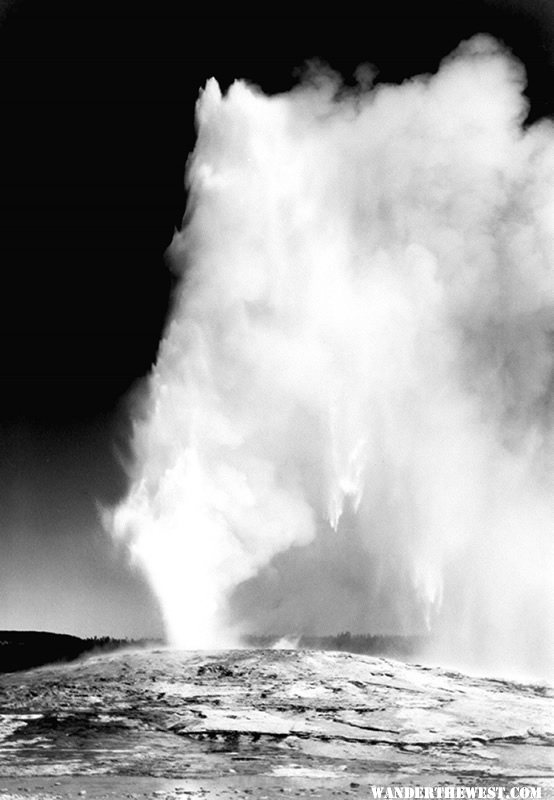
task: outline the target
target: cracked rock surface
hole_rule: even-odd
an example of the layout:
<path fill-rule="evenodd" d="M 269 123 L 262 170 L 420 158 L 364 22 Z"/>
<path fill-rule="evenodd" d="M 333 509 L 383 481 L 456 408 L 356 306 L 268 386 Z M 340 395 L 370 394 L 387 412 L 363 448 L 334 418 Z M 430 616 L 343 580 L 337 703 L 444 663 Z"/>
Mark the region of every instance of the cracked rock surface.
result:
<path fill-rule="evenodd" d="M 0 798 L 127 797 L 230 796 L 275 797 L 288 794 L 303 797 L 368 796 L 367 785 L 541 785 L 543 799 L 554 792 L 552 688 L 472 677 L 433 668 L 348 653 L 274 650 L 240 650 L 209 653 L 161 650 L 126 652 L 94 657 L 78 663 L 52 666 L 0 676 Z"/>

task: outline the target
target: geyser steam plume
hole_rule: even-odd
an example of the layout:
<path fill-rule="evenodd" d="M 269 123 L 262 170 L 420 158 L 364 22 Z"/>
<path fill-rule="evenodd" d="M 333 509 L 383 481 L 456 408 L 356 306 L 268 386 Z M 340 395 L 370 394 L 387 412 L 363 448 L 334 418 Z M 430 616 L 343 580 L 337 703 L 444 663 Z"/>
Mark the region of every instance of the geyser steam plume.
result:
<path fill-rule="evenodd" d="M 179 294 L 134 424 L 134 456 L 129 493 L 111 517 L 114 534 L 123 536 L 160 597 L 170 641 L 185 647 L 220 645 L 247 630 L 285 634 L 336 632 L 346 628 L 367 632 L 432 632 L 444 654 L 461 660 L 547 671 L 552 651 L 553 612 L 551 591 L 553 506 L 554 142 L 552 123 L 544 121 L 524 130 L 523 68 L 495 42 L 481 35 L 464 44 L 442 64 L 437 74 L 371 90 L 345 90 L 328 70 L 287 93 L 269 98 L 239 80 L 223 97 L 214 79 L 202 90 L 197 107 L 198 139 L 188 166 L 189 205 L 183 229 L 175 238 L 171 252 L 182 273 Z"/>

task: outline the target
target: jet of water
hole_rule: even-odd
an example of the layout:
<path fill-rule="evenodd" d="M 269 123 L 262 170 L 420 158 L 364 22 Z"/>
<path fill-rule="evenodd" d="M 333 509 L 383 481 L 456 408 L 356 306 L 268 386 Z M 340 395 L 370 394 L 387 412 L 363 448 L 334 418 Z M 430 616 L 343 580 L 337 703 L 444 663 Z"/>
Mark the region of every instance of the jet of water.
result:
<path fill-rule="evenodd" d="M 180 289 L 135 419 L 129 493 L 110 516 L 110 524 L 150 579 L 161 602 L 170 642 L 189 647 L 225 645 L 246 632 L 431 632 L 442 656 L 485 665 L 508 663 L 535 671 L 548 669 L 552 655 L 553 608 L 551 587 L 553 514 L 554 140 L 552 124 L 544 120 L 525 130 L 524 69 L 493 40 L 481 35 L 461 45 L 434 74 L 399 84 L 347 90 L 326 70 L 286 94 L 270 97 L 239 80 L 223 97 L 215 79 L 208 82 L 197 104 L 198 140 L 188 165 L 189 202 L 183 230 L 176 235 L 170 254 L 181 272 Z"/>

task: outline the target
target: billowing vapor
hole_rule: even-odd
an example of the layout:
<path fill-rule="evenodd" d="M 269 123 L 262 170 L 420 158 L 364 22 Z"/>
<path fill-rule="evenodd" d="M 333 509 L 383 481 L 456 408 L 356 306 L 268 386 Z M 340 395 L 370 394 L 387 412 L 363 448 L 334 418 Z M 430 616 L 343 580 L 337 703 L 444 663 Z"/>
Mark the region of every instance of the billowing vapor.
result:
<path fill-rule="evenodd" d="M 129 493 L 112 515 L 112 530 L 126 541 L 160 597 L 170 642 L 189 647 L 224 645 L 252 632 L 293 636 L 349 630 L 372 633 L 431 633 L 438 653 L 458 662 L 545 672 L 551 664 L 554 622 L 551 587 L 554 510 L 554 140 L 552 123 L 543 121 L 525 129 L 524 69 L 493 40 L 481 35 L 461 45 L 434 74 L 397 85 L 345 90 L 329 71 L 313 72 L 292 92 L 269 98 L 239 80 L 223 96 L 213 78 L 201 93 L 197 107 L 198 139 L 188 166 L 189 205 L 183 230 L 175 236 L 170 255 L 182 274 L 179 292 L 134 424 L 134 456 Z"/>

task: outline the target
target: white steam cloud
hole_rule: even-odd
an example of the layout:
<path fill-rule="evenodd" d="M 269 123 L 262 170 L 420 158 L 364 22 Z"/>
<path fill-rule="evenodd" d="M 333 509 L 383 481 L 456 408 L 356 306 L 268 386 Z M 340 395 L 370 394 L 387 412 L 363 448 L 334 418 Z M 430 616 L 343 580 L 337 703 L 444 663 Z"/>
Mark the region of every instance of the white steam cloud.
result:
<path fill-rule="evenodd" d="M 334 76 L 322 73 L 289 93 L 269 98 L 240 81 L 224 95 L 211 79 L 197 101 L 198 140 L 188 166 L 189 204 L 185 224 L 172 245 L 173 258 L 182 270 L 180 290 L 133 429 L 134 461 L 128 495 L 111 516 L 114 534 L 125 537 L 160 598 L 171 643 L 191 647 L 223 645 L 245 632 L 299 633 L 432 631 L 443 656 L 488 666 L 500 663 L 536 672 L 551 667 L 554 613 L 552 604 L 554 317 L 554 140 L 552 123 L 543 121 L 525 130 L 524 70 L 492 40 L 481 35 L 460 46 L 435 75 L 412 79 L 401 85 L 344 91 Z"/>

